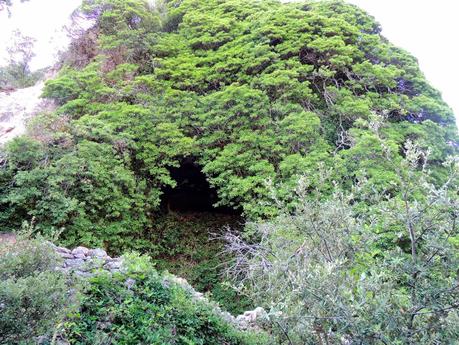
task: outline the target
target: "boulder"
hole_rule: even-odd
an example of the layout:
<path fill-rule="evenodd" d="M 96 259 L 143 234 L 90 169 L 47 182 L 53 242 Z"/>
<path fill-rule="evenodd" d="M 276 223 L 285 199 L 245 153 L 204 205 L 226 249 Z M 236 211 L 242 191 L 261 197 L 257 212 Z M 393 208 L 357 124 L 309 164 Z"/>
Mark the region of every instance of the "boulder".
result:
<path fill-rule="evenodd" d="M 121 260 L 110 260 L 112 261 L 108 261 L 104 266 L 104 268 L 110 270 L 110 271 L 119 270 L 121 268 L 122 264 Z"/>
<path fill-rule="evenodd" d="M 122 258 L 112 258 L 102 249 L 90 249 L 83 247 L 78 247 L 72 250 L 72 251 L 62 247 L 54 247 L 57 253 L 65 260 L 62 266 L 55 269 L 68 273 L 72 272 L 77 276 L 84 278 L 89 278 L 98 273 L 95 270 L 101 269 L 109 273 L 113 273 L 119 271 L 123 268 L 123 262 Z M 260 329 L 260 322 L 269 318 L 266 312 L 261 306 L 236 317 L 221 309 L 217 304 L 213 304 L 214 312 L 222 317 L 227 321 L 232 323 L 239 328 L 244 330 L 249 329 Z M 163 276 L 162 284 L 168 287 L 174 284 L 179 285 L 188 292 L 193 300 L 198 301 L 208 301 L 205 295 L 197 291 L 188 283 L 186 279 L 170 275 Z M 135 279 L 129 278 L 124 283 L 127 288 L 131 289 L 136 283 Z"/>
<path fill-rule="evenodd" d="M 55 249 L 58 253 L 62 253 L 71 254 L 71 250 L 68 249 L 63 247 L 56 247 Z"/>
<path fill-rule="evenodd" d="M 106 259 L 108 256 L 105 250 L 98 248 L 97 249 L 93 249 L 89 250 L 88 254 L 87 255 L 91 257 L 100 258 Z"/>
<path fill-rule="evenodd" d="M 74 255 L 84 255 L 84 256 L 88 255 L 89 249 L 85 247 L 81 246 L 74 248 L 71 253 Z"/>

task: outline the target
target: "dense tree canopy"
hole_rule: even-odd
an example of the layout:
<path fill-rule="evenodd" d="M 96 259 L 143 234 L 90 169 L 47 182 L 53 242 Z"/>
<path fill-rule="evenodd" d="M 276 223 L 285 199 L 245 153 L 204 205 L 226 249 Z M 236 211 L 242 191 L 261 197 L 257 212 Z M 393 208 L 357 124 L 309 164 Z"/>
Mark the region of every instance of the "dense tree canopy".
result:
<path fill-rule="evenodd" d="M 268 311 L 263 325 L 269 333 L 269 344 L 423 344 L 452 343 L 458 339 L 458 173 L 459 140 L 452 112 L 422 74 L 415 58 L 384 39 L 379 24 L 363 11 L 340 0 L 285 3 L 275 0 L 85 0 L 81 10 L 95 25 L 73 41 L 61 62 L 58 76 L 46 83 L 43 96 L 54 101 L 56 109 L 32 118 L 27 135 L 16 138 L 0 149 L 0 232 L 24 230 L 59 237 L 60 245 L 102 246 L 114 255 L 133 248 L 150 254 L 154 260 L 136 260 L 135 271 L 92 279 L 77 314 L 44 316 L 52 307 L 57 311 L 67 311 L 66 299 L 48 303 L 48 289 L 68 291 L 64 277 L 54 272 L 41 284 L 35 284 L 35 273 L 25 280 L 9 277 L 5 286 L 8 310 L 3 322 L 14 331 L 17 305 L 24 303 L 39 311 L 40 327 L 28 328 L 28 308 L 19 322 L 21 332 L 6 332 L 8 338 L 30 332 L 37 336 L 61 320 L 67 320 L 62 327 L 71 343 L 91 344 L 101 342 L 130 343 L 230 344 L 265 343 L 258 334 L 243 334 L 213 314 L 211 308 L 190 300 L 180 289 L 166 288 L 152 266 L 178 273 L 236 314 L 259 305 Z M 173 210 L 174 198 L 185 198 L 179 204 L 196 204 L 194 210 Z M 238 290 L 220 275 L 224 269 L 231 273 Z M 38 292 L 29 299 L 26 293 L 35 285 Z M 204 194 L 206 208 L 196 211 Z M 128 277 L 136 281 L 134 289 L 126 284 Z M 227 252 L 222 255 L 224 238 L 228 240 Z M 22 256 L 11 256 L 12 262 L 20 263 Z"/>
<path fill-rule="evenodd" d="M 124 237 L 135 237 L 153 224 L 163 189 L 176 183 L 170 176 L 170 168 L 179 166 L 184 157 L 191 157 L 202 169 L 211 185 L 218 190 L 219 204 L 239 208 L 251 219 L 275 215 L 268 180 L 277 187 L 279 197 L 288 200 L 299 175 L 307 175 L 313 186 L 321 179 L 319 166 L 333 167 L 333 179 L 347 186 L 360 177 L 370 180 L 377 189 L 396 195 L 398 188 L 393 166 L 383 156 L 389 146 L 395 162 L 403 157 L 401 146 L 409 139 L 431 149 L 430 158 L 438 180 L 443 178 L 441 162 L 456 149 L 457 134 L 452 111 L 425 79 L 414 58 L 381 37 L 379 24 L 362 10 L 341 1 L 329 1 L 286 4 L 269 0 L 188 0 L 159 2 L 153 5 L 141 0 L 96 0 L 85 2 L 83 9 L 87 16 L 95 19 L 95 26 L 71 47 L 85 65 L 68 58 L 57 78 L 47 83 L 44 96 L 55 100 L 59 107 L 55 114 L 42 116 L 39 135 L 12 141 L 5 149 L 5 160 L 0 172 L 0 225 L 6 229 L 16 228 L 23 220 L 35 217 L 38 228 L 45 232 L 64 228 L 63 236 L 67 241 L 94 244 L 106 241 L 116 245 Z"/>

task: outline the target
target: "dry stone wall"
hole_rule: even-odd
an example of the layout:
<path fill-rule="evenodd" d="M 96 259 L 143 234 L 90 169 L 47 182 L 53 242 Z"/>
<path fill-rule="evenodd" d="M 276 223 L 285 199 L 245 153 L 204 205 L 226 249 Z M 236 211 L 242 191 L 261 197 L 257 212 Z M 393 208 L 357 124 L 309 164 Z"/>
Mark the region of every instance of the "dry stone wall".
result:
<path fill-rule="evenodd" d="M 120 272 L 123 268 L 123 257 L 113 258 L 108 255 L 105 250 L 99 248 L 95 249 L 90 249 L 80 246 L 71 250 L 63 247 L 56 246 L 52 244 L 52 246 L 63 260 L 61 265 L 58 269 L 70 274 L 74 274 L 83 278 L 88 278 L 96 274 L 102 270 L 111 273 Z M 219 306 L 210 302 L 202 293 L 195 290 L 185 279 L 170 275 L 165 275 L 162 282 L 166 285 L 177 284 L 187 291 L 193 299 L 201 302 L 212 304 L 215 312 L 227 321 L 232 323 L 241 329 L 258 329 L 261 321 L 266 320 L 268 316 L 265 310 L 260 307 L 237 316 L 236 317 L 227 312 L 222 310 Z M 135 284 L 134 279 L 127 279 L 126 284 L 130 285 Z"/>
<path fill-rule="evenodd" d="M 102 269 L 113 273 L 114 272 L 119 271 L 122 265 L 122 258 L 112 258 L 102 249 L 90 249 L 80 246 L 72 250 L 62 247 L 53 246 L 63 260 L 63 264 L 59 269 L 66 272 L 75 274 L 82 277 L 89 277 L 96 273 L 98 270 Z"/>

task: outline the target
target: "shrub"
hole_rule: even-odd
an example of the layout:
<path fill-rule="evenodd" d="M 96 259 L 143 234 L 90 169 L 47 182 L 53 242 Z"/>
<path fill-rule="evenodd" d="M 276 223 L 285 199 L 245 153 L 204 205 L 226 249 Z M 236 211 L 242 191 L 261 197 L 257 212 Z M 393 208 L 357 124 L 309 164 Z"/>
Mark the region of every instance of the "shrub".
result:
<path fill-rule="evenodd" d="M 32 72 L 28 71 L 24 71 L 23 66 L 18 64 L 11 64 L 11 65 L 0 67 L 0 88 L 10 89 L 25 88 L 35 85 L 39 80 L 43 78 L 45 72 L 44 70 L 40 70 Z"/>
<path fill-rule="evenodd" d="M 82 300 L 81 310 L 65 323 L 65 336 L 71 344 L 211 344 L 261 344 L 265 343 L 261 334 L 250 334 L 239 331 L 215 313 L 212 306 L 207 303 L 193 300 L 188 292 L 182 287 L 172 282 L 168 282 L 155 271 L 147 258 L 130 255 L 124 257 L 125 272 L 112 275 L 107 274 L 98 276 L 91 279 L 91 283 Z"/>
<path fill-rule="evenodd" d="M 51 336 L 54 331 L 72 305 L 76 302 L 76 295 L 71 289 L 71 283 L 63 273 L 55 270 L 58 260 L 53 249 L 46 243 L 41 240 L 22 240 L 13 245 L 9 244 L 3 245 L 0 250 L 0 344 L 34 344 L 38 336 Z"/>
<path fill-rule="evenodd" d="M 156 218 L 156 227 L 148 232 L 148 237 L 144 236 L 143 242 L 135 250 L 145 251 L 152 256 L 156 268 L 160 271 L 165 270 L 185 279 L 198 291 L 211 294 L 213 300 L 220 303 L 225 310 L 237 315 L 254 308 L 250 301 L 243 296 L 239 295 L 230 287 L 222 281 L 223 271 L 222 259 L 219 255 L 223 249 L 225 243 L 218 239 L 228 226 L 236 228 L 242 220 L 239 216 L 207 213 L 189 213 L 185 215 L 173 214 L 166 215 Z"/>
<path fill-rule="evenodd" d="M 432 186 L 430 174 L 417 165 L 427 158 L 416 146 L 408 143 L 405 158 L 396 168 L 401 195 L 392 197 L 366 192 L 371 186 L 356 185 L 352 194 L 336 190 L 332 197 L 324 199 L 319 190 L 312 200 L 306 184 L 300 184 L 298 191 L 298 203 L 294 211 L 281 207 L 279 216 L 271 221 L 252 224 L 250 229 L 258 240 L 251 244 L 235 235 L 228 235 L 228 250 L 238 255 L 230 273 L 241 281 L 252 294 L 255 301 L 271 309 L 269 315 L 272 327 L 279 344 L 427 344 L 454 343 L 459 341 L 459 287 L 457 278 L 459 229 L 457 224 L 459 201 L 457 192 L 459 167 L 456 161 L 450 161 L 451 175 L 447 182 L 440 186 Z M 362 208 L 362 202 L 370 199 L 375 206 Z"/>
<path fill-rule="evenodd" d="M 19 240 L 18 242 L 1 244 L 0 269 L 0 280 L 24 278 L 39 273 L 47 271 L 52 271 L 57 265 L 60 259 L 52 248 L 50 244 L 36 240 L 31 241 L 29 240 Z"/>
<path fill-rule="evenodd" d="M 12 35 L 11 40 L 12 40 L 11 45 L 5 48 L 8 54 L 8 65 L 6 66 L 0 67 L 0 89 L 4 88 L 8 89 L 13 88 L 25 88 L 33 85 L 44 75 L 44 70 L 32 71 L 30 67 L 30 63 L 35 54 L 33 50 L 35 39 L 31 37 L 25 36 L 18 30 L 15 30 Z"/>

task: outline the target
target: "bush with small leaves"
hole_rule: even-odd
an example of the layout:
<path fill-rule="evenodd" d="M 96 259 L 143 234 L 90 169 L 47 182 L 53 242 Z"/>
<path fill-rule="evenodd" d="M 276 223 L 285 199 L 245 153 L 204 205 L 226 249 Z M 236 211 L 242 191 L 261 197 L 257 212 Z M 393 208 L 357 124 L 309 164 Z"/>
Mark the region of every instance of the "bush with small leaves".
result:
<path fill-rule="evenodd" d="M 72 281 L 63 273 L 56 270 L 59 260 L 53 247 L 48 243 L 41 240 L 21 240 L 13 244 L 1 244 L 0 249 L 0 344 L 36 344 L 38 337 L 51 337 L 68 312 L 77 304 L 77 294 Z"/>
<path fill-rule="evenodd" d="M 278 343 L 285 344 L 453 344 L 459 341 L 459 282 L 457 269 L 459 265 L 459 199 L 458 194 L 459 162 L 457 158 L 448 160 L 444 167 L 450 171 L 448 180 L 438 187 L 432 184 L 432 176 L 419 163 L 425 162 L 427 155 L 415 145 L 407 143 L 404 160 L 394 166 L 401 195 L 379 194 L 366 182 L 354 186 L 352 193 L 340 191 L 338 187 L 331 197 L 324 197 L 317 189 L 312 199 L 309 184 L 302 180 L 298 188 L 297 205 L 293 210 L 280 204 L 279 216 L 270 221 L 251 224 L 247 232 L 256 240 L 249 242 L 239 235 L 227 234 L 228 251 L 237 256 L 229 273 L 247 289 L 257 303 L 270 309 L 269 319 Z M 361 205 L 370 200 L 373 205 L 369 208 Z"/>
<path fill-rule="evenodd" d="M 258 345 L 267 344 L 267 339 L 263 332 L 252 333 L 239 331 L 234 326 L 215 313 L 211 304 L 193 299 L 191 295 L 183 287 L 172 281 L 168 281 L 156 272 L 148 258 L 131 254 L 124 256 L 123 264 L 125 268 L 123 272 L 99 275 L 91 279 L 89 287 L 84 293 L 80 311 L 66 321 L 64 336 L 71 344 L 175 344 L 180 345 L 197 344 Z"/>

